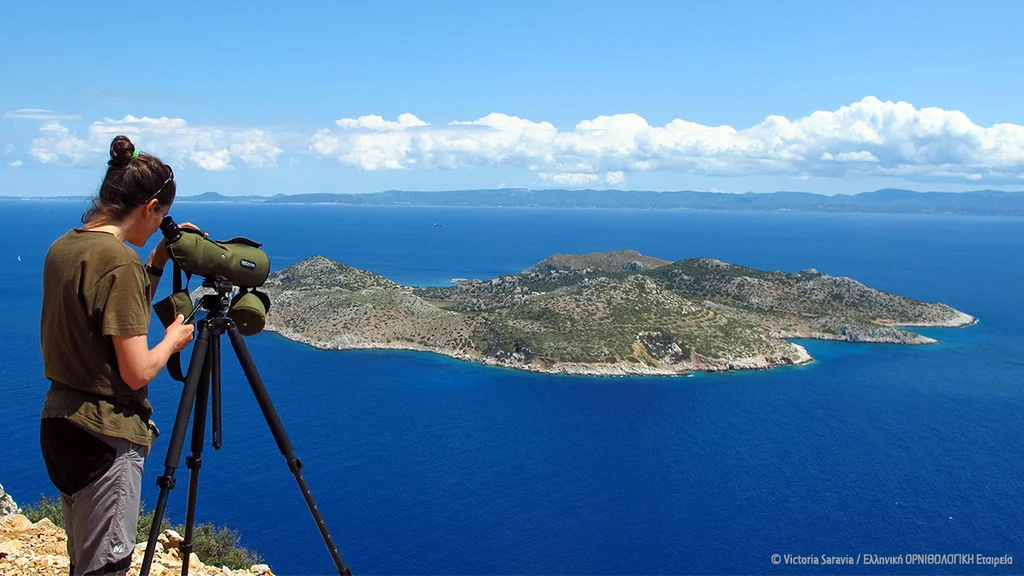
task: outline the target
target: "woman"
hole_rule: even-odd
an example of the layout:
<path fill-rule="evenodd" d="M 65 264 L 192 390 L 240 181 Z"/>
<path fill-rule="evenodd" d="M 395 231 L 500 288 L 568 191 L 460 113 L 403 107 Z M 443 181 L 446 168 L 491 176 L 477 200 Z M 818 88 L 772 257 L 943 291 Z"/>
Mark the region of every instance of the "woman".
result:
<path fill-rule="evenodd" d="M 157 433 L 149 419 L 153 410 L 147 399 L 147 384 L 162 370 L 172 354 L 180 351 L 193 339 L 193 326 L 184 324 L 180 314 L 166 330 L 163 340 L 150 350 L 147 337 L 152 297 L 169 255 L 165 241 L 159 242 L 144 267 L 137 253 L 124 243 L 142 247 L 155 232 L 174 201 L 176 186 L 171 168 L 155 157 L 137 152 L 128 137 L 118 135 L 111 144 L 108 168 L 98 194 L 82 219 L 84 226 L 70 230 L 51 245 L 44 264 L 41 339 L 45 375 L 52 383 L 42 411 L 41 447 L 48 474 L 61 493 L 72 575 L 123 574 L 128 570 L 136 540 L 143 462 Z"/>

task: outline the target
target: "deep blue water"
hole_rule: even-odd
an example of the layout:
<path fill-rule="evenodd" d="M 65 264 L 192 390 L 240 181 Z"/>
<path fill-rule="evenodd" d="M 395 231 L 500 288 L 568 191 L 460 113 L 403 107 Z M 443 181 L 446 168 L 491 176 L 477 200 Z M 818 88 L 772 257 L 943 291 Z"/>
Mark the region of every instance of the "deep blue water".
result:
<path fill-rule="evenodd" d="M 541 210 L 376 208 L 180 204 L 172 210 L 178 221 L 197 221 L 217 239 L 244 234 L 264 243 L 276 269 L 318 253 L 408 284 L 443 284 L 453 277 L 484 278 L 523 270 L 549 255 L 629 248 L 670 260 L 703 255 L 758 268 L 794 271 L 811 267 L 916 299 L 944 302 L 981 319 L 971 328 L 921 330 L 943 342 L 929 347 L 803 342 L 819 362 L 799 368 L 686 378 L 596 378 L 536 375 L 469 364 L 434 355 L 400 352 L 325 352 L 262 333 L 247 340 L 342 556 L 358 573 L 423 574 L 968 573 L 1024 573 L 1024 391 L 1023 220 L 967 217 Z M 200 520 L 230 525 L 282 575 L 331 573 L 333 565 L 240 371 L 225 345 L 224 449 L 204 451 L 199 507 Z M 38 454 L 37 419 L 44 391 L 38 342 L 41 261 L 50 242 L 78 221 L 79 203 L 1 201 L 0 206 L 0 347 L 3 375 L 1 483 L 22 502 L 52 491 Z M 973 553 L 1013 556 L 1013 566 L 881 567 L 774 566 L 770 555 L 866 554 Z M 162 375 L 150 388 L 163 434 L 147 464 L 145 499 L 152 506 L 181 386 Z M 182 464 L 168 514 L 182 521 L 188 471 Z M 154 319 L 152 340 L 163 333 Z"/>

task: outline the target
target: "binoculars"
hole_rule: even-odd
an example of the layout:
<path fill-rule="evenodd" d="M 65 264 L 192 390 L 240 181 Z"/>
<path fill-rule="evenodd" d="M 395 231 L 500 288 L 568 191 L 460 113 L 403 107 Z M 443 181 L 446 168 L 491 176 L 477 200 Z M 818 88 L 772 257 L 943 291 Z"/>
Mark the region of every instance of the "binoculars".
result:
<path fill-rule="evenodd" d="M 170 216 L 165 216 L 161 223 L 160 228 L 166 240 L 174 267 L 174 292 L 153 306 L 164 327 L 171 325 L 178 313 L 190 319 L 202 304 L 192 302 L 187 287 L 181 288 L 181 271 L 188 276 L 197 275 L 211 281 L 218 280 L 238 288 L 227 309 L 227 316 L 233 320 L 243 336 L 251 336 L 265 328 L 267 311 L 270 307 L 270 299 L 268 295 L 255 289 L 265 283 L 270 271 L 269 256 L 260 248 L 261 244 L 240 236 L 226 241 L 215 241 L 208 239 L 204 233 L 197 230 L 179 227 Z"/>

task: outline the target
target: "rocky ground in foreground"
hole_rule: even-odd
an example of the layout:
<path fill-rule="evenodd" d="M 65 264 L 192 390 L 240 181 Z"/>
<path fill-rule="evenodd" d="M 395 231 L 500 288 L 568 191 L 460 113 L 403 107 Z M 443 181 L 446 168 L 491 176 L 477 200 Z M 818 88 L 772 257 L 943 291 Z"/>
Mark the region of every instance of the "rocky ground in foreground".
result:
<path fill-rule="evenodd" d="M 21 514 L 11 514 L 0 518 L 0 574 L 7 576 L 67 576 L 69 569 L 69 559 L 67 553 L 67 537 L 65 531 L 46 519 L 33 523 Z M 168 576 L 181 573 L 181 554 L 177 547 L 181 540 L 180 535 L 170 529 L 161 535 L 150 572 L 151 576 Z M 256 565 L 247 570 L 231 570 L 225 567 L 205 566 L 193 552 L 189 565 L 189 574 L 199 576 L 273 576 L 267 565 Z M 139 543 L 135 550 L 129 576 L 137 576 L 140 570 L 146 543 Z"/>
<path fill-rule="evenodd" d="M 0 576 L 66 576 L 69 572 L 69 559 L 67 553 L 67 536 L 65 531 L 45 518 L 35 523 L 19 513 L 17 505 L 0 484 Z M 169 576 L 181 573 L 182 563 L 181 553 L 178 546 L 182 540 L 181 536 L 172 530 L 167 530 L 159 537 L 155 556 L 149 573 L 153 576 Z M 231 570 L 225 567 L 206 566 L 193 552 L 189 562 L 189 573 L 198 576 L 274 576 L 266 564 L 255 565 L 247 570 Z M 146 546 L 144 542 L 136 546 L 128 576 L 138 576 Z"/>
<path fill-rule="evenodd" d="M 976 319 L 943 304 L 922 302 L 873 289 L 849 278 L 832 276 L 810 269 L 794 273 L 756 270 L 703 257 L 673 262 L 644 256 L 632 250 L 576 255 L 557 254 L 522 272 L 485 280 L 458 279 L 455 286 L 423 288 L 402 286 L 379 275 L 316 256 L 272 274 L 263 288 L 272 298 L 267 327 L 288 338 L 324 349 L 403 349 L 428 351 L 487 364 L 540 372 L 603 375 L 657 374 L 754 369 L 803 364 L 813 360 L 805 349 L 788 339 L 799 338 L 902 344 L 928 344 L 936 341 L 903 328 L 909 326 L 965 326 Z"/>

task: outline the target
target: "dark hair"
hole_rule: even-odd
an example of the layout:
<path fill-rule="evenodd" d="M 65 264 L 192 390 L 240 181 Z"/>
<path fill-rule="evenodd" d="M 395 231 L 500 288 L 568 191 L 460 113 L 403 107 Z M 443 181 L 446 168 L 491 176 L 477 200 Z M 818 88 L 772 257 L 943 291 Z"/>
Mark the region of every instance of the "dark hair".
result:
<path fill-rule="evenodd" d="M 156 197 L 160 206 L 172 204 L 176 191 L 172 168 L 154 156 L 143 153 L 136 153 L 135 147 L 129 138 L 123 135 L 117 135 L 110 144 L 110 158 L 107 171 L 97 196 L 92 199 L 91 207 L 82 215 L 82 222 L 87 223 L 96 217 L 103 216 L 117 222 L 124 220 L 134 209 Z"/>

